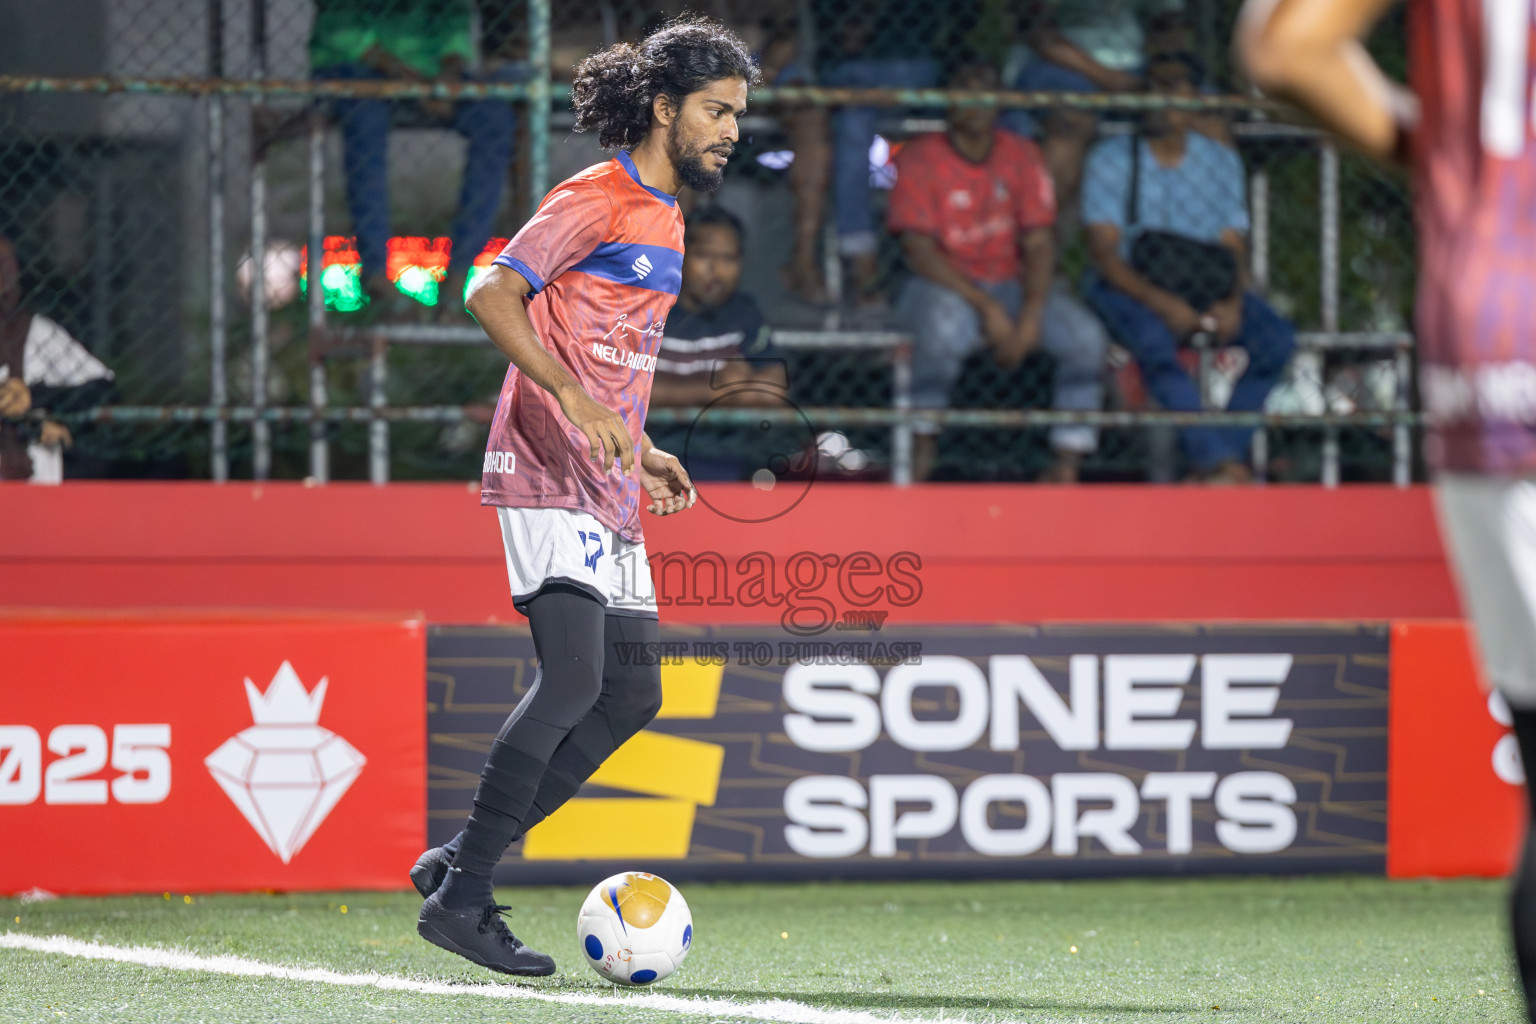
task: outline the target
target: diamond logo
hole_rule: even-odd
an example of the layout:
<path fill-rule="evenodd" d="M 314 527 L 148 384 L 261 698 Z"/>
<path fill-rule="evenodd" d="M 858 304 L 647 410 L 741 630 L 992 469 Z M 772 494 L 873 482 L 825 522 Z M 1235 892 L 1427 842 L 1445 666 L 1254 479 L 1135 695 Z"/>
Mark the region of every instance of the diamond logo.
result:
<path fill-rule="evenodd" d="M 653 269 L 653 265 L 646 255 L 642 253 L 632 264 L 632 269 L 634 269 L 640 279 L 644 279 Z"/>
<path fill-rule="evenodd" d="M 273 853 L 286 864 L 299 852 L 358 777 L 367 759 L 343 738 L 317 724 L 329 680 L 323 677 L 311 692 L 306 690 L 290 662 L 284 661 L 264 694 L 246 677 L 245 687 L 254 723 L 224 743 L 204 760 L 211 774 Z"/>

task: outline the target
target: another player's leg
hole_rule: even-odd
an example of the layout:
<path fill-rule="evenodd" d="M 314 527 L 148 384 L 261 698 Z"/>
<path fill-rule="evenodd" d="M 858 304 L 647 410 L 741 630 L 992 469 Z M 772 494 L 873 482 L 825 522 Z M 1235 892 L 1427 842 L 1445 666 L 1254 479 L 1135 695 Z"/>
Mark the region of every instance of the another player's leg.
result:
<path fill-rule="evenodd" d="M 1536 481 L 1445 474 L 1437 487 L 1441 526 L 1467 612 L 1474 626 L 1484 676 L 1500 690 L 1511 707 L 1514 728 L 1527 774 L 1527 797 L 1536 816 L 1536 800 L 1532 800 L 1532 774 L 1536 772 Z M 1536 1004 L 1536 852 L 1528 825 L 1524 851 L 1511 894 L 1511 919 L 1515 952 L 1528 1009 Z"/>
<path fill-rule="evenodd" d="M 605 653 L 602 692 L 589 713 L 572 729 L 553 754 L 515 840 L 574 796 L 580 787 L 614 751 L 653 720 L 661 705 L 660 666 L 638 663 L 645 659 L 619 658 L 614 651 L 618 644 L 643 644 L 647 650 L 655 650 L 659 635 L 657 619 L 610 614 L 604 617 Z M 440 886 L 464 841 L 462 831 L 446 844 L 426 851 L 411 872 L 412 881 L 424 897 Z"/>
<path fill-rule="evenodd" d="M 417 931 L 431 942 L 494 970 L 512 974 L 541 975 L 554 972 L 554 960 L 519 943 L 501 920 L 492 890 L 492 871 L 528 816 L 550 759 L 570 731 L 587 713 L 600 695 L 603 664 L 604 606 L 595 598 L 575 588 L 549 588 L 528 602 L 528 615 L 540 666 L 539 675 L 492 745 L 458 851 L 441 887 L 423 903 Z"/>
<path fill-rule="evenodd" d="M 1536 1023 L 1536 1012 L 1531 1009 L 1536 1003 L 1536 837 L 1528 824 L 1522 857 L 1514 882 L 1511 898 L 1511 917 L 1515 952 L 1530 1019 Z M 1524 764 L 1529 774 L 1536 766 L 1536 710 L 1512 708 L 1513 726 Z M 1527 778 L 1528 822 L 1536 819 L 1536 789 Z"/>

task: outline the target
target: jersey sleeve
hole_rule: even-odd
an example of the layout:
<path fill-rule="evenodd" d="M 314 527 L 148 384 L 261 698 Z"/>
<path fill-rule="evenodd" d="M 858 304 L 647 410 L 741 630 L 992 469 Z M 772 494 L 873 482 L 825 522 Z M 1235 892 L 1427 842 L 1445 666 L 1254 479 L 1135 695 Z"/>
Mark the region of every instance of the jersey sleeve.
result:
<path fill-rule="evenodd" d="M 519 272 L 531 286 L 530 295 L 536 294 L 573 265 L 592 252 L 607 236 L 612 216 L 611 202 L 606 192 L 596 184 L 580 180 L 567 182 L 546 198 L 537 211 L 496 258 L 493 262 Z"/>
<path fill-rule="evenodd" d="M 1015 197 L 1015 209 L 1019 230 L 1025 231 L 1054 225 L 1057 214 L 1056 200 L 1053 183 L 1038 146 L 1032 141 L 1020 139 L 1013 145 L 1018 151 L 1011 163 L 1014 178 L 1011 184 Z"/>
<path fill-rule="evenodd" d="M 889 198 L 888 229 L 892 234 L 911 231 L 927 235 L 937 235 L 940 226 L 937 214 L 936 192 L 922 157 L 921 147 L 909 142 L 897 156 L 897 180 Z"/>

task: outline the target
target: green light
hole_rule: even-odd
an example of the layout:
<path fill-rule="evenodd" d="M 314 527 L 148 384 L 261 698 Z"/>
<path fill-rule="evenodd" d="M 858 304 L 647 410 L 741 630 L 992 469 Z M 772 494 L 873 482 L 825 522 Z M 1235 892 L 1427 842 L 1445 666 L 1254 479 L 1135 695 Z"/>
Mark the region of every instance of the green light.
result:
<path fill-rule="evenodd" d="M 337 263 L 326 266 L 322 272 L 322 283 L 324 291 L 326 308 L 338 312 L 353 312 L 361 309 L 368 303 L 362 287 L 359 268 L 356 264 L 349 265 Z"/>
<path fill-rule="evenodd" d="M 400 274 L 395 283 L 397 290 L 424 305 L 433 306 L 438 303 L 438 282 L 432 272 L 422 267 L 413 265 L 405 268 Z"/>

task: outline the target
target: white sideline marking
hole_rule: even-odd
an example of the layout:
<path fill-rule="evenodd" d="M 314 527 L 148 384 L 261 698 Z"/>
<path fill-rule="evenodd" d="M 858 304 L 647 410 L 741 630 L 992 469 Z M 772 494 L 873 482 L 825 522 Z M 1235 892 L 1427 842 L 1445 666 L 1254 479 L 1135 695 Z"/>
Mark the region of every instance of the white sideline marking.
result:
<path fill-rule="evenodd" d="M 729 999 L 680 997 L 651 992 L 620 996 L 543 991 L 511 984 L 459 984 L 425 981 L 374 973 L 343 973 L 325 969 L 288 967 L 232 956 L 205 956 L 174 950 L 142 946 L 124 947 L 82 941 L 64 936 L 38 936 L 8 931 L 0 935 L 0 948 L 139 965 L 157 969 L 213 973 L 225 975 L 448 996 L 476 996 L 508 1000 L 525 1000 L 552 1004 L 645 1009 L 708 1017 L 744 1018 L 780 1024 L 975 1024 L 958 1018 L 911 1018 L 851 1010 L 827 1010 L 785 1000 L 740 1003 Z"/>

